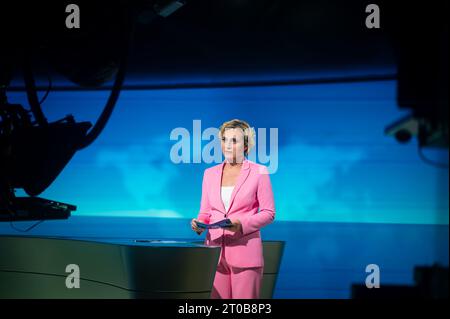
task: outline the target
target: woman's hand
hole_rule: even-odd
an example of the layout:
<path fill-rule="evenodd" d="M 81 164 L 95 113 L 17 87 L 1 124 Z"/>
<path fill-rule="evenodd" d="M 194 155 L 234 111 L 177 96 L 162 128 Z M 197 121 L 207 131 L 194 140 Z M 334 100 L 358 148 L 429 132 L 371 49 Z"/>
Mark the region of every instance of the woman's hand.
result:
<path fill-rule="evenodd" d="M 198 219 L 195 219 L 195 218 L 191 220 L 191 226 L 192 230 L 196 232 L 199 236 L 204 230 L 205 229 L 198 227 L 197 223 Z"/>
<path fill-rule="evenodd" d="M 225 228 L 228 230 L 234 232 L 240 232 L 242 231 L 242 227 L 241 223 L 239 219 L 235 219 L 237 220 L 231 220 L 232 224 L 232 226 Z"/>

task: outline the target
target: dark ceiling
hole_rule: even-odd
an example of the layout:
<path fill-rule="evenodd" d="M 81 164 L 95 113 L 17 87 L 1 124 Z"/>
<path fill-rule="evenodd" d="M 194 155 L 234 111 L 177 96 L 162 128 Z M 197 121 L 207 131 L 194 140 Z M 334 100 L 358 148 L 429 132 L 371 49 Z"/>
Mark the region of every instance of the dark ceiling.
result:
<path fill-rule="evenodd" d="M 9 43 L 9 50 L 3 61 L 13 60 L 17 67 L 21 49 L 31 54 L 39 78 L 45 79 L 45 74 L 51 66 L 53 76 L 63 75 L 77 82 L 85 82 L 84 74 L 95 77 L 98 83 L 103 82 L 113 76 L 127 33 L 126 21 L 131 12 L 137 12 L 137 19 L 145 22 L 136 24 L 132 49 L 128 60 L 127 83 L 147 84 L 162 83 L 175 78 L 182 82 L 194 77 L 204 81 L 215 79 L 235 80 L 240 76 L 256 79 L 260 77 L 320 78 L 327 72 L 344 75 L 353 72 L 369 75 L 377 70 L 394 75 L 396 62 L 395 47 L 402 31 L 419 29 L 407 25 L 414 17 L 428 10 L 407 6 L 403 2 L 390 3 L 378 0 L 381 13 L 381 29 L 369 29 L 365 27 L 367 1 L 359 0 L 342 1 L 328 0 L 188 0 L 185 6 L 166 18 L 158 18 L 145 24 L 147 8 L 152 6 L 154 1 L 85 1 L 61 1 L 56 5 L 37 2 L 25 11 L 17 4 L 9 10 L 2 10 L 9 19 L 6 26 L 9 38 L 3 44 Z M 79 30 L 64 28 L 65 6 L 72 2 L 79 4 L 81 12 L 81 26 Z M 422 16 L 422 21 L 430 21 Z"/>

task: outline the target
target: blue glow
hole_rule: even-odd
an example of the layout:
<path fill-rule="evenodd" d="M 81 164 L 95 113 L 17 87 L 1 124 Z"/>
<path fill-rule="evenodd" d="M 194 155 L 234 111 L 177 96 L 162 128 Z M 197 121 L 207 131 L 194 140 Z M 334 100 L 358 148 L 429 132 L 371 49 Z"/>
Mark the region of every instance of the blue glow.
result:
<path fill-rule="evenodd" d="M 271 175 L 275 196 L 278 220 L 372 223 L 448 224 L 448 171 L 430 166 L 420 160 L 415 140 L 403 146 L 384 134 L 385 127 L 408 113 L 396 107 L 395 81 L 380 82 L 245 88 L 123 91 L 108 125 L 95 143 L 86 149 L 78 152 L 54 183 L 39 196 L 77 205 L 78 209 L 73 215 L 119 216 L 136 216 L 190 218 L 198 214 L 203 170 L 213 164 L 175 164 L 170 161 L 170 149 L 176 142 L 169 139 L 170 132 L 176 127 L 184 127 L 192 133 L 193 120 L 202 120 L 202 129 L 217 127 L 224 121 L 234 118 L 244 119 L 256 128 L 278 128 L 279 142 L 278 171 Z M 94 123 L 100 113 L 108 95 L 107 91 L 52 92 L 42 107 L 49 120 L 57 120 L 70 113 L 79 121 L 88 120 Z M 439 162 L 448 162 L 448 151 L 427 151 L 427 156 Z M 23 93 L 8 94 L 10 102 L 27 104 Z"/>

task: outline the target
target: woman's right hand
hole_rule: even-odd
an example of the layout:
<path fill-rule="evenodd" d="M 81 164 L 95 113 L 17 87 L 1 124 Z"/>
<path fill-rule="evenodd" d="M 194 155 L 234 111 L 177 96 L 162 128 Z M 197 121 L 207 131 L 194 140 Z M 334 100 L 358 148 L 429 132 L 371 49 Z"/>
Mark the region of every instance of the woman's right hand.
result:
<path fill-rule="evenodd" d="M 192 230 L 196 232 L 199 236 L 204 230 L 205 229 L 198 227 L 198 224 L 197 226 L 198 219 L 193 218 L 195 219 L 192 219 L 191 222 L 191 226 Z"/>

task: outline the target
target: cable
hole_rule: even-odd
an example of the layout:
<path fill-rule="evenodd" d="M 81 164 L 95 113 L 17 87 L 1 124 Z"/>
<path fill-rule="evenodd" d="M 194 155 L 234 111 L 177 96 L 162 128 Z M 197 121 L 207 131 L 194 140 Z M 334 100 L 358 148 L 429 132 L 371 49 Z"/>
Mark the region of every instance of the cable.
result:
<path fill-rule="evenodd" d="M 83 141 L 79 144 L 78 150 L 85 148 L 94 142 L 103 130 L 107 123 L 114 109 L 122 88 L 124 82 L 128 59 L 133 43 L 135 28 L 135 22 L 132 16 L 127 22 L 127 27 L 128 31 L 124 34 L 128 34 L 128 38 L 122 39 L 123 43 L 119 66 L 109 97 L 103 110 L 92 129 L 88 132 Z"/>
<path fill-rule="evenodd" d="M 23 76 L 25 84 L 25 87 L 29 104 L 32 112 L 35 118 L 37 123 L 41 126 L 45 127 L 48 123 L 47 119 L 41 109 L 37 95 L 37 93 L 34 76 L 32 71 L 31 62 L 31 57 L 27 55 L 23 57 Z"/>
<path fill-rule="evenodd" d="M 43 219 L 41 220 L 40 220 L 26 229 L 25 230 L 18 228 L 14 225 L 12 219 L 10 222 L 10 227 L 15 230 L 21 232 L 27 232 L 34 228 L 46 220 Z M 7 207 L 6 208 L 6 209 L 11 217 L 12 218 L 14 218 L 15 214 L 12 210 Z"/>
<path fill-rule="evenodd" d="M 40 220 L 34 224 L 26 229 L 25 230 L 21 229 L 18 228 L 14 226 L 13 221 L 10 221 L 10 224 L 11 228 L 12 228 L 17 231 L 22 232 L 27 232 L 34 228 L 46 220 Z"/>
<path fill-rule="evenodd" d="M 47 74 L 48 80 L 48 86 L 46 92 L 39 102 L 40 105 L 42 105 L 42 104 L 46 99 L 48 97 L 49 93 L 52 88 L 52 82 L 51 78 L 49 74 Z"/>
<path fill-rule="evenodd" d="M 419 146 L 418 149 L 418 153 L 420 158 L 426 163 L 435 167 L 443 169 L 447 169 L 449 168 L 449 164 L 448 163 L 436 162 L 429 159 L 425 156 L 423 152 L 423 148 Z"/>
<path fill-rule="evenodd" d="M 21 232 L 27 232 L 31 230 L 46 220 L 43 219 L 38 221 L 29 227 L 25 229 L 21 229 L 16 227 L 13 223 L 13 221 L 14 220 L 10 220 L 10 227 L 15 230 Z M 10 201 L 5 208 L 6 210 L 9 214 L 11 218 L 12 219 L 14 219 L 15 215 L 16 215 L 14 211 L 9 207 L 11 203 Z"/>

